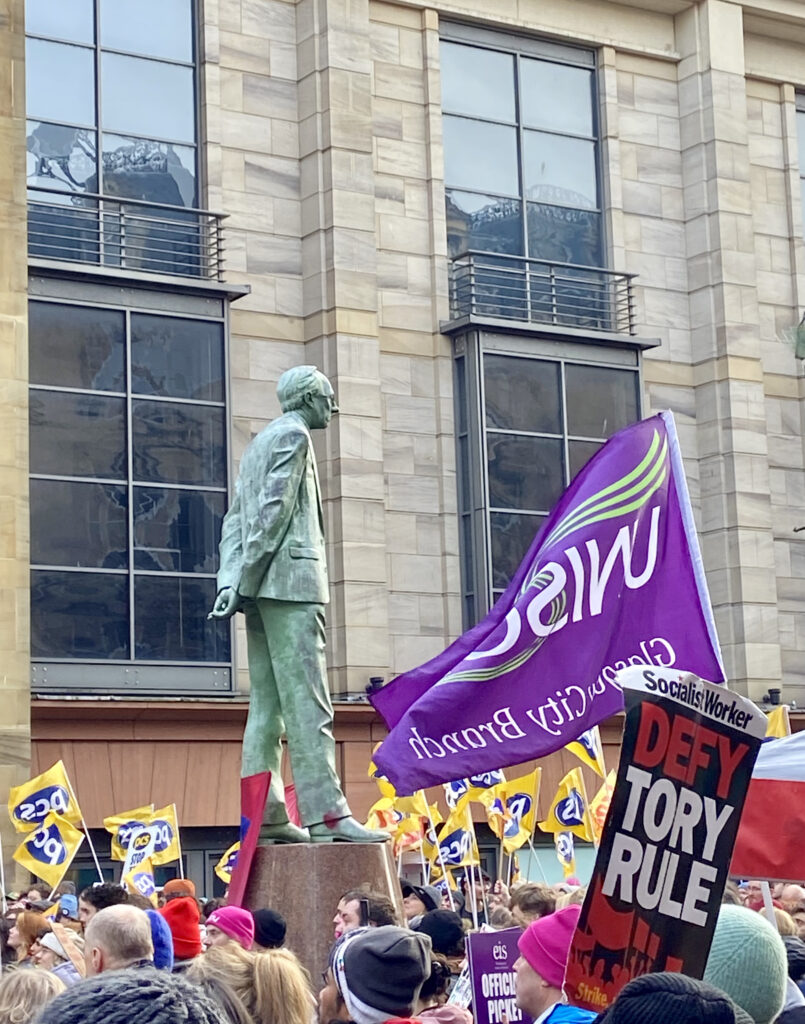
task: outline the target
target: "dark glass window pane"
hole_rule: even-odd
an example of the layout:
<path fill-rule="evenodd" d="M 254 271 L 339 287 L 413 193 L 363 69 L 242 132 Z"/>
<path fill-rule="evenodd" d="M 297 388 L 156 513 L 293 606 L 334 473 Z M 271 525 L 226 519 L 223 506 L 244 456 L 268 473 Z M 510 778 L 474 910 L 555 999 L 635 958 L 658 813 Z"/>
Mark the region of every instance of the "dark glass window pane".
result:
<path fill-rule="evenodd" d="M 529 58 L 522 58 L 520 66 L 521 76 L 521 117 L 524 125 L 562 132 L 589 136 L 593 134 L 592 99 L 592 72 L 585 69 Z"/>
<path fill-rule="evenodd" d="M 31 302 L 29 308 L 29 337 L 30 379 L 31 383 L 105 391 L 123 391 L 125 387 L 125 322 L 123 312 L 53 303 Z"/>
<path fill-rule="evenodd" d="M 549 511 L 564 490 L 563 445 L 561 439 L 540 438 L 524 436 L 488 434 L 487 439 L 489 501 L 492 507 Z"/>
<path fill-rule="evenodd" d="M 217 401 L 224 401 L 224 346 L 222 325 L 194 320 L 139 314 L 133 314 L 131 318 L 131 376 L 133 393 Z"/>
<path fill-rule="evenodd" d="M 32 118 L 91 126 L 95 124 L 94 55 L 92 50 L 76 46 L 28 38 L 26 42 L 26 110 Z"/>
<path fill-rule="evenodd" d="M 460 434 L 466 432 L 467 428 L 467 418 L 468 414 L 467 405 L 466 358 L 462 357 L 458 357 L 455 362 L 456 398 L 456 409 L 457 431 Z"/>
<path fill-rule="evenodd" d="M 492 512 L 490 516 L 491 534 L 493 587 L 503 589 L 507 586 L 519 567 L 545 517 Z"/>
<path fill-rule="evenodd" d="M 601 447 L 601 442 L 579 441 L 569 441 L 568 447 L 569 453 L 569 473 L 571 482 L 578 473 Z"/>
<path fill-rule="evenodd" d="M 596 438 L 607 438 L 617 431 L 635 421 L 638 413 L 637 376 L 635 372 L 609 368 L 571 364 L 566 367 L 566 384 L 568 433 L 576 436 Z"/>
<path fill-rule="evenodd" d="M 230 657 L 230 628 L 228 622 L 207 621 L 207 615 L 215 599 L 216 587 L 215 580 L 174 577 L 142 576 L 135 578 L 135 657 L 145 660 L 211 661 L 228 661 Z"/>
<path fill-rule="evenodd" d="M 454 258 L 469 250 L 475 250 L 516 255 L 522 254 L 523 245 L 522 205 L 519 200 L 448 190 L 446 194 L 446 217 L 449 255 Z"/>
<path fill-rule="evenodd" d="M 560 400 L 560 372 L 559 363 L 484 353 L 484 378 L 487 427 L 560 434 L 562 430 Z"/>
<path fill-rule="evenodd" d="M 127 535 L 127 489 L 121 486 L 54 480 L 33 479 L 30 483 L 31 523 L 31 562 L 36 564 L 78 567 L 125 568 L 128 564 Z"/>
<path fill-rule="evenodd" d="M 188 62 L 192 61 L 192 21 L 190 0 L 101 0 L 100 11 L 101 45 L 106 48 L 136 52 L 155 57 L 161 57 Z"/>
<path fill-rule="evenodd" d="M 40 391 L 33 389 L 30 394 L 30 424 L 31 472 L 37 474 L 79 476 L 126 480 L 125 422 L 125 399 L 90 395 Z"/>
<path fill-rule="evenodd" d="M 528 198 L 539 202 L 560 204 L 569 207 L 594 208 L 598 206 L 595 160 L 595 143 L 585 140 L 531 131 L 525 131 L 524 136 L 524 188 Z"/>
<path fill-rule="evenodd" d="M 101 59 L 103 99 L 103 127 L 108 130 L 131 135 L 169 139 L 193 144 L 195 140 L 193 69 L 139 58 L 103 52 Z"/>
<path fill-rule="evenodd" d="M 32 121 L 27 124 L 27 141 L 26 174 L 28 186 L 46 189 L 57 189 L 69 192 L 97 191 L 96 138 L 94 131 Z"/>
<path fill-rule="evenodd" d="M 94 42 L 94 0 L 25 0 L 25 31 L 32 35 L 42 35 L 82 43 L 90 44 Z"/>
<path fill-rule="evenodd" d="M 217 547 L 225 505 L 224 493 L 137 487 L 134 491 L 134 567 L 142 570 L 211 573 L 217 571 Z"/>
<path fill-rule="evenodd" d="M 510 122 L 515 121 L 514 80 L 514 60 L 512 55 L 445 41 L 440 47 L 440 65 L 442 96 L 442 109 L 447 112 Z"/>
<path fill-rule="evenodd" d="M 462 545 L 464 580 L 463 582 L 465 590 L 470 591 L 474 586 L 474 541 L 473 518 L 469 513 L 461 517 Z"/>
<path fill-rule="evenodd" d="M 93 263 L 99 262 L 99 217 L 96 200 L 83 198 L 79 195 L 56 192 L 45 194 L 31 191 L 28 197 L 28 251 L 30 256 Z"/>
<path fill-rule="evenodd" d="M 225 481 L 224 419 L 223 410 L 157 401 L 137 400 L 132 403 L 133 459 L 134 478 L 142 482 L 173 483 L 203 486 L 222 486 Z"/>
<path fill-rule="evenodd" d="M 469 440 L 466 434 L 458 437 L 459 462 L 458 471 L 460 487 L 460 511 L 468 511 L 471 507 L 470 461 L 469 456 Z"/>
<path fill-rule="evenodd" d="M 104 134 L 102 158 L 105 194 L 120 197 L 176 206 L 196 207 L 197 203 L 196 182 L 195 148 L 108 134 Z M 131 213 L 140 212 L 132 208 Z"/>
<path fill-rule="evenodd" d="M 32 658 L 128 659 L 130 655 L 128 611 L 128 575 L 48 571 L 38 570 L 31 573 L 31 636 Z"/>
<path fill-rule="evenodd" d="M 556 206 L 527 203 L 527 219 L 529 254 L 531 258 L 593 267 L 602 266 L 600 214 L 590 211 Z"/>
<path fill-rule="evenodd" d="M 445 171 L 445 181 L 448 186 L 471 189 L 476 192 L 483 192 L 514 195 L 519 193 L 516 128 L 509 126 L 449 116 L 443 116 L 443 132 Z"/>

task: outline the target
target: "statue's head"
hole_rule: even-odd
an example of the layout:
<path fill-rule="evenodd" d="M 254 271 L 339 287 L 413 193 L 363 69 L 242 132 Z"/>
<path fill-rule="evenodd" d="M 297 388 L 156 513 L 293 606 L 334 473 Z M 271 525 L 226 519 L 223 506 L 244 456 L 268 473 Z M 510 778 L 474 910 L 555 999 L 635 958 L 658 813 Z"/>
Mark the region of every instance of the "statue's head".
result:
<path fill-rule="evenodd" d="M 283 412 L 297 412 L 302 416 L 311 429 L 321 429 L 327 426 L 333 415 L 338 409 L 332 386 L 326 376 L 313 365 L 300 365 L 283 372 L 278 382 L 277 393 Z"/>

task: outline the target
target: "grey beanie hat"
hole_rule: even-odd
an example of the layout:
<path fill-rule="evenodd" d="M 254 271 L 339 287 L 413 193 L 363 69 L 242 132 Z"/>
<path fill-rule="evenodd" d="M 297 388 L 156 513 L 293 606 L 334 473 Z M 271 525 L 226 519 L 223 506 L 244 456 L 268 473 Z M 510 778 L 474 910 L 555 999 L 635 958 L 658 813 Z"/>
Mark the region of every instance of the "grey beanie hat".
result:
<path fill-rule="evenodd" d="M 357 1024 L 372 1024 L 393 1017 L 407 1017 L 412 1013 L 424 981 L 429 977 L 431 968 L 431 942 L 428 936 L 400 927 L 389 925 L 346 934 L 344 942 L 336 949 L 333 964 L 335 978 L 353 1021 Z"/>
<path fill-rule="evenodd" d="M 91 977 L 58 996 L 43 1008 L 36 1020 L 37 1024 L 228 1024 L 223 1013 L 198 987 L 179 977 L 149 966 L 126 968 Z"/>

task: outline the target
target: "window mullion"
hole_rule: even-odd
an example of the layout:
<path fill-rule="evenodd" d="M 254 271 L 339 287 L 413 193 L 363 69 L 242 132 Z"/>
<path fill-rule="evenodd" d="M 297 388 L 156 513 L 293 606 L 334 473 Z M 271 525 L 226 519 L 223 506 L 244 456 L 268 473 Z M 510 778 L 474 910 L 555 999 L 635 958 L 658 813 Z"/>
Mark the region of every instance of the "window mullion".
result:
<path fill-rule="evenodd" d="M 133 437 L 131 371 L 131 310 L 127 309 L 125 315 L 126 405 L 126 438 L 128 506 L 127 510 L 128 532 L 128 565 L 129 627 L 129 658 L 135 660 L 134 583 L 134 500 Z"/>

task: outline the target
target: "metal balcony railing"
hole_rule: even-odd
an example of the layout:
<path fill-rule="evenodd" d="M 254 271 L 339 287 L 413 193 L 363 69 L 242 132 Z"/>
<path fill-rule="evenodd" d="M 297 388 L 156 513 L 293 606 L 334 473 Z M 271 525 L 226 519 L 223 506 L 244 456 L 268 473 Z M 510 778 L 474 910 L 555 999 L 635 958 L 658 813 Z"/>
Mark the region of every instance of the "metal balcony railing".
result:
<path fill-rule="evenodd" d="M 632 280 L 636 276 L 602 269 L 478 251 L 469 251 L 452 260 L 450 280 L 450 304 L 452 321 L 467 317 L 487 318 L 633 335 L 635 331 Z"/>
<path fill-rule="evenodd" d="M 117 198 L 89 193 L 75 193 L 32 187 L 28 193 L 28 256 L 59 262 L 94 265 L 148 273 L 218 281 L 223 280 L 223 215 L 198 209 Z"/>

